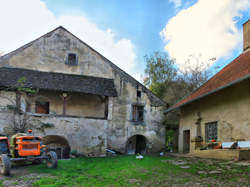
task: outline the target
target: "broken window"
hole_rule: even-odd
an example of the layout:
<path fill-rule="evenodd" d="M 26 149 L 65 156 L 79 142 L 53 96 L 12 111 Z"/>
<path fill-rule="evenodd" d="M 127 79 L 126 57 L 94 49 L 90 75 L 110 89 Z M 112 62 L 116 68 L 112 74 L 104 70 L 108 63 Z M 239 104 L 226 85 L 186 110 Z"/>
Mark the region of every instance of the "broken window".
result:
<path fill-rule="evenodd" d="M 140 98 L 141 98 L 141 91 L 137 90 L 137 97 Z"/>
<path fill-rule="evenodd" d="M 35 109 L 36 113 L 47 114 L 49 114 L 49 102 L 37 101 L 35 103 Z"/>
<path fill-rule="evenodd" d="M 134 105 L 132 105 L 132 121 L 137 121 L 135 122 L 139 121 L 143 121 L 144 115 L 144 106 Z"/>
<path fill-rule="evenodd" d="M 217 122 L 209 122 L 211 123 L 206 123 L 205 129 L 206 133 L 206 141 L 217 140 L 218 136 L 217 138 L 218 135 L 217 132 L 218 134 L 217 129 Z"/>
<path fill-rule="evenodd" d="M 66 64 L 71 65 L 77 65 L 78 64 L 77 59 L 77 55 L 73 53 L 69 53 L 67 57 Z"/>

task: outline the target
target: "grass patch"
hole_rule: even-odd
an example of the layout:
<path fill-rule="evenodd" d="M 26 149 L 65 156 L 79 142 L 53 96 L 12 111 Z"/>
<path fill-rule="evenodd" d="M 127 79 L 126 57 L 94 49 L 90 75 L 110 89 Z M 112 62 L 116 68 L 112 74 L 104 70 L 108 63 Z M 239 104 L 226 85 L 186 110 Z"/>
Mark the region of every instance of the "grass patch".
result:
<path fill-rule="evenodd" d="M 37 181 L 32 185 L 37 186 L 62 186 L 66 185 L 69 186 L 73 186 L 79 184 L 84 184 L 84 186 L 140 186 L 144 184 L 151 183 L 152 181 L 157 183 L 165 181 L 169 176 L 183 174 L 183 170 L 177 166 L 169 163 L 163 162 L 160 160 L 166 160 L 166 158 L 160 157 L 147 156 L 141 160 L 136 160 L 134 156 L 117 156 L 119 157 L 107 158 L 79 158 L 71 160 L 60 160 L 57 169 L 49 169 L 44 165 L 45 164 L 31 167 L 32 172 L 36 172 L 49 173 L 51 177 L 44 177 Z"/>

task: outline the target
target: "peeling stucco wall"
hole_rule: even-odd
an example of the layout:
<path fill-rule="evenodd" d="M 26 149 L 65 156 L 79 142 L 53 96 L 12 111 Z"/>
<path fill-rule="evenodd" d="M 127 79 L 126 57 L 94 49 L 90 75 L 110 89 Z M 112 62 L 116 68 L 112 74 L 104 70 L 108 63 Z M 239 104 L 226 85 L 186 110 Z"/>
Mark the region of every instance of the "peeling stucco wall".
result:
<path fill-rule="evenodd" d="M 250 140 L 250 88 L 250 80 L 248 79 L 234 85 L 225 89 L 208 96 L 200 100 L 196 101 L 181 108 L 181 116 L 179 132 L 179 152 L 183 152 L 183 132 L 186 130 L 190 130 L 190 140 L 194 139 L 196 135 L 196 122 L 199 114 L 201 118 L 201 136 L 205 142 L 205 124 L 211 122 L 217 121 L 218 125 L 218 141 L 223 142 L 233 141 L 238 140 Z M 190 143 L 190 151 L 192 152 L 195 148 L 194 143 Z"/>
<path fill-rule="evenodd" d="M 161 122 L 163 118 L 163 103 L 142 85 L 117 67 L 94 50 L 60 27 L 54 31 L 19 49 L 1 58 L 0 59 L 0 66 L 22 68 L 41 71 L 54 72 L 92 76 L 114 79 L 115 86 L 119 97 L 109 97 L 108 104 L 108 120 L 93 120 L 85 118 L 68 118 L 64 120 L 62 117 L 44 116 L 31 117 L 39 121 L 53 123 L 55 127 L 48 129 L 44 132 L 34 131 L 37 133 L 60 135 L 64 136 L 68 141 L 71 146 L 71 150 L 76 149 L 81 153 L 87 155 L 105 155 L 105 149 L 108 148 L 125 153 L 127 140 L 132 136 L 137 134 L 145 136 L 147 140 L 147 150 L 150 152 L 160 151 L 164 146 L 165 142 L 165 129 Z M 72 97 L 67 106 L 69 115 L 90 115 L 94 117 L 99 117 L 104 115 L 104 104 L 99 101 L 97 96 L 77 96 L 72 93 Z M 135 123 L 131 121 L 131 117 L 132 104 L 136 103 L 144 106 L 144 119 L 143 123 Z M 51 99 L 51 111 L 57 114 L 61 114 L 62 110 L 62 103 L 58 95 L 43 91 L 43 95 Z M 64 64 L 68 53 L 77 53 L 78 61 L 78 66 L 71 66 Z M 137 90 L 141 90 L 141 98 L 137 98 Z M 34 104 L 31 108 L 31 112 L 34 112 Z M 34 129 L 36 124 L 40 122 L 34 122 Z"/>

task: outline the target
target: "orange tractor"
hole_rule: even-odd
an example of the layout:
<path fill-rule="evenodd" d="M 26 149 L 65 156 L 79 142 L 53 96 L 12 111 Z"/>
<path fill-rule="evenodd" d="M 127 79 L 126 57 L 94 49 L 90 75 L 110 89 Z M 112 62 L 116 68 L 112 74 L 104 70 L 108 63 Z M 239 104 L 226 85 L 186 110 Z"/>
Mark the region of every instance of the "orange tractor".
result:
<path fill-rule="evenodd" d="M 4 136 L 0 137 L 0 172 L 5 175 L 9 175 L 10 173 L 11 166 L 11 162 L 30 161 L 28 162 L 36 163 L 37 164 L 42 163 L 42 160 L 46 160 L 47 166 L 50 168 L 56 168 L 57 166 L 57 156 L 55 152 L 53 151 L 47 151 L 46 146 L 42 144 L 42 142 L 41 137 L 32 136 L 30 131 L 29 130 L 29 134 L 19 133 L 15 135 L 13 135 L 8 142 L 8 138 Z"/>

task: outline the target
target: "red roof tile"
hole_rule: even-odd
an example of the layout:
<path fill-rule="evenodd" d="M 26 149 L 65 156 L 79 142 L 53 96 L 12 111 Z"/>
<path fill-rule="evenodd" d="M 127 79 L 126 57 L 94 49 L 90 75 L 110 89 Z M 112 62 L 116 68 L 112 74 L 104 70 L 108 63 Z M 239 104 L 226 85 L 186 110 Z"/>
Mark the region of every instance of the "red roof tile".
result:
<path fill-rule="evenodd" d="M 222 88 L 239 80 L 250 75 L 250 50 L 248 50 L 235 59 L 216 74 L 204 84 L 199 88 L 196 90 L 191 94 L 184 99 L 180 101 L 166 111 L 167 112 L 180 107 L 206 95 L 212 94 L 213 92 L 217 91 L 221 88 Z"/>

